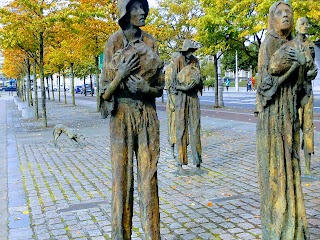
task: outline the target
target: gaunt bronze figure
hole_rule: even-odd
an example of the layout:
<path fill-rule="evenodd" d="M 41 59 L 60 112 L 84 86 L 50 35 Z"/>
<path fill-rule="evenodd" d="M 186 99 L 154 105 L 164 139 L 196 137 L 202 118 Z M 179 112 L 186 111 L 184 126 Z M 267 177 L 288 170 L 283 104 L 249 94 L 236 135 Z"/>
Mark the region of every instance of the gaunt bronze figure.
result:
<path fill-rule="evenodd" d="M 175 159 L 175 152 L 176 138 L 175 113 L 175 96 L 176 94 L 174 82 L 172 78 L 172 71 L 174 60 L 176 57 L 180 55 L 180 53 L 179 52 L 175 52 L 172 56 L 170 62 L 166 68 L 165 71 L 165 89 L 167 93 L 167 100 L 166 109 L 168 120 L 168 141 L 171 148 L 171 154 L 173 159 Z"/>
<path fill-rule="evenodd" d="M 159 123 L 156 111 L 155 98 L 162 95 L 164 82 L 161 75 L 163 64 L 159 58 L 156 40 L 150 35 L 139 28 L 145 25 L 145 20 L 148 14 L 149 8 L 147 0 L 118 0 L 118 8 L 120 17 L 118 21 L 121 29 L 109 37 L 104 52 L 104 65 L 101 82 L 103 91 L 102 96 L 102 108 L 104 116 L 111 115 L 110 124 L 112 171 L 112 239 L 131 239 L 132 228 L 134 180 L 133 167 L 134 155 L 137 160 L 137 178 L 141 220 L 146 240 L 160 240 L 160 220 L 158 190 L 157 167 L 160 152 L 159 145 Z"/>
<path fill-rule="evenodd" d="M 261 46 L 259 54 L 258 68 L 260 79 L 257 88 L 257 108 L 258 112 L 257 135 L 257 149 L 258 167 L 261 201 L 262 240 L 294 239 L 299 240 L 310 238 L 301 183 L 300 156 L 300 128 L 298 111 L 304 94 L 303 84 L 307 71 L 306 55 L 299 46 L 299 42 L 293 39 L 291 33 L 294 26 L 292 9 L 290 5 L 282 1 L 278 1 L 269 8 L 268 34 Z"/>
<path fill-rule="evenodd" d="M 308 57 L 306 58 L 307 64 L 307 74 L 304 82 L 304 86 L 306 94 L 302 102 L 302 106 L 299 110 L 299 114 L 302 133 L 302 149 L 304 150 L 305 164 L 305 174 L 309 175 L 311 172 L 310 166 L 311 164 L 311 155 L 314 154 L 314 135 L 313 112 L 313 101 L 312 80 L 314 80 L 317 74 L 317 66 L 314 61 L 315 55 L 315 44 L 307 38 L 308 28 L 309 30 L 309 24 L 307 18 L 303 17 L 297 20 L 296 27 L 296 33 L 297 31 L 296 39 L 301 43 L 301 47 Z"/>
<path fill-rule="evenodd" d="M 190 143 L 192 152 L 193 162 L 199 170 L 202 160 L 201 155 L 202 147 L 201 149 L 200 128 L 200 103 L 198 93 L 202 93 L 203 85 L 200 70 L 199 60 L 192 54 L 199 48 L 199 43 L 187 39 L 185 40 L 178 56 L 176 56 L 173 62 L 172 74 L 173 90 L 176 93 L 175 98 L 175 113 L 176 139 L 178 154 L 178 172 L 182 172 L 182 165 L 188 164 L 187 151 L 187 147 Z"/>

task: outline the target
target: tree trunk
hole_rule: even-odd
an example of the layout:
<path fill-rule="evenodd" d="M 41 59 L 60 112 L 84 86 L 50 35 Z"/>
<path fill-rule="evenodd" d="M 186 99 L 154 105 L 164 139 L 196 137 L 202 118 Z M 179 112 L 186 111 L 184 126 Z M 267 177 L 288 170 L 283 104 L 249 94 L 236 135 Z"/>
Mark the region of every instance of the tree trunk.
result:
<path fill-rule="evenodd" d="M 221 107 L 219 105 L 218 89 L 219 82 L 218 81 L 218 69 L 217 64 L 218 66 L 217 62 L 218 62 L 217 56 L 215 53 L 213 57 L 214 62 L 215 76 L 215 103 L 214 107 L 217 108 Z"/>
<path fill-rule="evenodd" d="M 85 97 L 86 95 L 86 80 L 85 82 L 86 78 L 84 75 L 84 92 L 83 90 Z"/>
<path fill-rule="evenodd" d="M 26 100 L 24 88 L 24 81 L 23 77 L 20 77 L 19 82 L 19 84 L 20 88 L 19 86 L 20 90 L 20 97 L 21 97 L 23 102 L 27 101 Z"/>
<path fill-rule="evenodd" d="M 19 78 L 17 80 L 17 96 L 21 98 L 23 100 L 21 101 L 25 101 L 23 99 L 23 94 L 21 93 L 23 93 L 22 89 L 20 75 Z M 10 94 L 11 90 L 10 92 L 9 90 L 9 96 Z"/>
<path fill-rule="evenodd" d="M 50 75 L 51 81 L 51 88 L 52 96 L 52 100 L 55 101 L 54 91 L 53 84 L 53 75 Z"/>
<path fill-rule="evenodd" d="M 97 56 L 95 57 L 96 71 L 95 75 L 96 85 L 96 97 L 97 107 L 97 111 L 100 112 L 100 89 L 99 85 L 100 87 L 99 80 L 99 56 Z"/>
<path fill-rule="evenodd" d="M 35 107 L 35 117 L 37 121 L 39 118 L 39 109 L 38 92 L 37 76 L 36 69 L 36 61 L 35 61 L 33 66 L 34 68 L 34 91 Z"/>
<path fill-rule="evenodd" d="M 60 71 L 59 69 L 58 76 L 58 99 L 60 103 L 61 101 L 61 91 L 60 93 L 61 89 L 60 86 L 61 84 Z"/>
<path fill-rule="evenodd" d="M 47 120 L 46 107 L 46 103 L 45 94 L 46 96 L 45 90 L 44 73 L 44 58 L 43 60 L 44 54 L 43 33 L 44 32 L 40 32 L 40 37 L 39 35 L 40 43 L 40 72 L 41 86 L 41 90 L 42 108 L 42 119 L 43 127 L 46 128 L 47 126 Z"/>
<path fill-rule="evenodd" d="M 90 74 L 90 84 L 91 92 L 91 96 L 93 96 L 93 87 L 92 78 L 92 74 Z"/>
<path fill-rule="evenodd" d="M 31 76 L 31 70 L 30 59 L 28 58 L 26 59 L 27 73 L 27 97 L 28 107 L 33 106 L 32 97 L 31 86 L 31 82 L 30 78 L 31 80 L 30 74 Z"/>
<path fill-rule="evenodd" d="M 62 75 L 63 73 L 63 83 L 64 97 L 64 103 L 67 104 L 66 91 L 66 85 L 65 74 L 63 71 Z"/>
<path fill-rule="evenodd" d="M 46 78 L 47 88 L 48 100 L 50 100 L 50 95 L 49 82 L 49 78 L 47 75 Z"/>
<path fill-rule="evenodd" d="M 72 104 L 73 106 L 77 105 L 75 103 L 75 99 L 74 84 L 74 71 L 73 69 L 74 63 L 72 63 L 70 64 L 71 72 L 71 88 L 72 100 Z"/>

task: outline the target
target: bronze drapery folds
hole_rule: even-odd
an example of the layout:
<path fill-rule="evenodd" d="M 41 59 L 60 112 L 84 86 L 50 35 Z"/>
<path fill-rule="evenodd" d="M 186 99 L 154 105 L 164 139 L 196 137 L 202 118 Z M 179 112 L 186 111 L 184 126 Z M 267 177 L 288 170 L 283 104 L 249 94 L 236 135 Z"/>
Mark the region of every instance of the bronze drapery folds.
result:
<path fill-rule="evenodd" d="M 188 164 L 187 151 L 187 147 L 190 143 L 192 152 L 193 162 L 199 169 L 202 161 L 201 155 L 202 147 L 201 149 L 200 128 L 200 104 L 198 95 L 198 91 L 202 93 L 203 84 L 200 71 L 200 67 L 198 59 L 192 54 L 200 47 L 198 43 L 191 40 L 186 39 L 180 52 L 174 59 L 173 63 L 172 72 L 173 92 L 175 92 L 175 112 L 176 116 L 175 120 L 176 132 L 176 141 L 178 153 L 178 171 L 182 171 L 182 165 Z"/>
<path fill-rule="evenodd" d="M 304 83 L 305 95 L 302 101 L 301 107 L 299 110 L 300 125 L 302 132 L 302 149 L 304 150 L 305 164 L 305 172 L 307 175 L 311 174 L 311 167 L 310 169 L 311 161 L 311 155 L 314 154 L 314 135 L 313 112 L 313 101 L 312 80 L 314 80 L 317 74 L 317 66 L 314 61 L 315 55 L 315 44 L 306 37 L 309 27 L 308 19 L 304 17 L 297 19 L 296 28 L 296 33 L 297 31 L 296 40 L 300 42 L 302 50 L 306 54 L 307 70 L 307 74 L 305 77 Z"/>
<path fill-rule="evenodd" d="M 278 1 L 271 6 L 269 12 L 268 34 L 260 48 L 258 66 L 260 80 L 257 87 L 257 108 L 258 112 L 257 135 L 257 149 L 258 167 L 261 201 L 262 239 L 300 239 L 310 239 L 303 194 L 301 184 L 300 159 L 300 128 L 298 111 L 305 92 L 303 85 L 307 71 L 306 55 L 302 50 L 299 41 L 292 39 L 291 33 L 293 26 L 293 14 L 291 6 L 283 1 Z"/>

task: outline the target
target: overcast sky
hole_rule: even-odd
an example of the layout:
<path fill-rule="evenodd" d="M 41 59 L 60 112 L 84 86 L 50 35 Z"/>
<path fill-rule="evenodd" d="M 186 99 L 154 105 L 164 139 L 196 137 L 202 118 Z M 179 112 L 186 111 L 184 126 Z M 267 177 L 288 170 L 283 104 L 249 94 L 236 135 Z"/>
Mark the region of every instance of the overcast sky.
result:
<path fill-rule="evenodd" d="M 157 5 L 157 0 L 148 0 L 148 2 L 151 8 L 152 7 L 156 7 Z"/>

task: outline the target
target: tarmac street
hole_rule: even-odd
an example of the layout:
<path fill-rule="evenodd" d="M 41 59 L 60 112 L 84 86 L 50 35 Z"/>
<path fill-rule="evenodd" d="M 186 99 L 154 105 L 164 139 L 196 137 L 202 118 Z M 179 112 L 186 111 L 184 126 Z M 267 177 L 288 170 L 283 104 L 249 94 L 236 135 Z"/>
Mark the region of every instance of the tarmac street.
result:
<path fill-rule="evenodd" d="M 42 121 L 23 119 L 11 96 L 2 93 L 0 100 L 0 157 L 0 239 L 18 240 L 73 239 L 88 239 L 92 240 L 111 239 L 111 190 L 112 184 L 110 150 L 109 120 L 101 119 L 100 114 L 96 112 L 95 97 L 76 97 L 77 106 L 47 100 L 48 128 L 42 129 Z M 158 166 L 159 192 L 161 216 L 161 235 L 163 240 L 214 239 L 261 239 L 259 192 L 257 175 L 256 156 L 255 121 L 251 109 L 246 112 L 251 117 L 243 118 L 237 115 L 244 113 L 240 109 L 203 111 L 201 119 L 203 155 L 202 174 L 196 174 L 189 154 L 189 165 L 184 168 L 189 173 L 181 176 L 176 174 L 176 161 L 172 159 L 167 138 L 167 118 L 164 105 L 159 98 L 157 101 L 160 126 L 161 153 Z M 311 167 L 312 177 L 302 176 L 311 239 L 320 239 L 320 133 L 315 131 L 315 154 L 312 158 Z M 75 144 L 63 134 L 58 138 L 58 148 L 54 147 L 52 131 L 54 126 L 60 123 L 66 124 L 85 137 L 80 140 L 84 147 Z M 133 228 L 132 239 L 144 239 L 139 215 L 138 189 L 135 184 Z M 301 153 L 302 172 L 304 168 L 304 159 Z"/>

